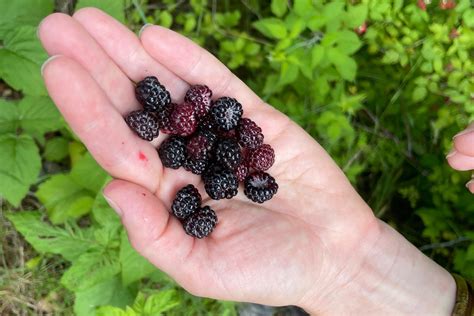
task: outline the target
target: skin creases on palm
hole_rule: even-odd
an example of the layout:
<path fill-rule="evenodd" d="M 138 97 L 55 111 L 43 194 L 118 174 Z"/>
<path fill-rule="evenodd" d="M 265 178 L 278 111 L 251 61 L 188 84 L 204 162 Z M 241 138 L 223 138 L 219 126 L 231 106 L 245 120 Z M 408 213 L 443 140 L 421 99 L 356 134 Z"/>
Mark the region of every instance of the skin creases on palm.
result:
<path fill-rule="evenodd" d="M 57 13 L 49 16 L 40 24 L 38 34 L 49 55 L 54 56 L 43 68 L 43 76 L 50 95 L 69 124 L 101 166 L 115 178 L 104 190 L 104 195 L 119 213 L 133 246 L 144 256 L 194 294 L 222 299 L 263 303 L 276 305 L 301 303 L 313 294 L 334 289 L 338 276 L 342 274 L 349 280 L 363 263 L 364 254 L 358 251 L 361 240 L 369 238 L 375 219 L 371 211 L 354 190 L 342 172 L 322 148 L 302 129 L 283 114 L 266 104 L 212 55 L 186 38 L 170 30 L 157 26 L 150 26 L 143 30 L 139 39 L 124 26 L 99 10 L 87 7 L 75 13 L 73 17 Z M 156 75 L 176 99 L 181 99 L 190 84 L 206 84 L 214 91 L 214 97 L 226 95 L 237 98 L 244 105 L 244 114 L 262 127 L 266 141 L 275 149 L 276 161 L 270 172 L 279 183 L 279 190 L 273 199 L 261 205 L 249 201 L 241 192 L 232 200 L 204 200 L 218 213 L 219 223 L 210 238 L 196 240 L 185 234 L 177 220 L 169 216 L 168 210 L 176 190 L 191 182 L 204 192 L 200 178 L 182 170 L 163 169 L 155 148 L 166 137 L 161 134 L 157 141 L 149 143 L 138 138 L 129 130 L 122 117 L 129 112 L 139 108 L 133 92 L 134 83 L 149 75 Z"/>

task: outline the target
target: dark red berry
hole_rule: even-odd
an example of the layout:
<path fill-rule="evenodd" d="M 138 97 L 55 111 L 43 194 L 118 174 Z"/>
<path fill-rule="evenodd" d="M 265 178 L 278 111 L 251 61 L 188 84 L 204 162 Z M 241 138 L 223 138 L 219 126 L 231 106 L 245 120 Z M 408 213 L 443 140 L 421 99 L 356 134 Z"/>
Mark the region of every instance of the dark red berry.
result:
<path fill-rule="evenodd" d="M 234 171 L 235 174 L 239 182 L 243 182 L 248 175 L 249 173 L 249 169 L 245 162 L 241 162 L 236 168 Z"/>
<path fill-rule="evenodd" d="M 205 116 L 209 111 L 211 104 L 212 91 L 205 85 L 194 85 L 187 91 L 183 101 L 190 103 L 194 105 L 195 114 L 197 118 L 201 118 Z"/>
<path fill-rule="evenodd" d="M 249 167 L 259 171 L 264 171 L 269 169 L 273 165 L 275 158 L 274 150 L 271 146 L 267 144 L 263 144 L 263 145 L 253 150 L 249 151 L 248 156 L 248 163 Z"/>
<path fill-rule="evenodd" d="M 192 104 L 188 103 L 183 103 L 175 106 L 172 111 L 170 117 L 171 124 L 170 122 L 171 129 L 175 135 L 186 136 L 193 134 L 192 133 L 196 130 L 197 126 L 197 122 L 194 113 L 194 108 Z"/>
<path fill-rule="evenodd" d="M 152 111 L 157 111 L 169 105 L 171 101 L 170 93 L 166 89 L 163 85 L 161 85 L 157 78 L 153 76 L 150 76 L 137 83 L 135 90 L 136 97 L 138 101 L 142 104 L 145 110 Z"/>
<path fill-rule="evenodd" d="M 197 133 L 188 140 L 187 147 L 187 155 L 193 159 L 207 159 L 209 155 L 213 145 L 212 141 L 208 139 L 205 135 Z"/>
<path fill-rule="evenodd" d="M 141 138 L 145 140 L 150 141 L 159 136 L 159 125 L 157 120 L 155 116 L 150 112 L 141 110 L 137 110 L 130 113 L 126 116 L 125 120 L 128 126 Z"/>
<path fill-rule="evenodd" d="M 236 99 L 228 97 L 222 97 L 213 102 L 210 112 L 218 128 L 227 131 L 236 128 L 241 118 L 243 111 L 242 106 Z"/>
<path fill-rule="evenodd" d="M 205 206 L 186 219 L 183 224 L 183 227 L 186 233 L 189 235 L 200 239 L 208 236 L 214 229 L 218 221 L 216 213 L 209 206 Z"/>
<path fill-rule="evenodd" d="M 238 129 L 238 137 L 240 145 L 247 148 L 253 149 L 257 148 L 263 144 L 264 136 L 262 133 L 262 129 L 253 121 L 247 118 L 242 118 L 239 124 Z"/>
<path fill-rule="evenodd" d="M 170 117 L 174 107 L 177 104 L 173 103 L 170 103 L 169 105 L 162 108 L 158 111 L 154 113 L 156 117 L 160 127 L 160 130 L 164 133 L 169 134 L 173 134 L 173 130 L 172 132 Z"/>
<path fill-rule="evenodd" d="M 267 173 L 263 172 L 256 172 L 251 174 L 245 179 L 244 184 L 244 194 L 251 200 L 258 203 L 262 203 L 270 199 L 274 196 L 278 190 L 278 184 L 276 183 L 274 178 Z"/>

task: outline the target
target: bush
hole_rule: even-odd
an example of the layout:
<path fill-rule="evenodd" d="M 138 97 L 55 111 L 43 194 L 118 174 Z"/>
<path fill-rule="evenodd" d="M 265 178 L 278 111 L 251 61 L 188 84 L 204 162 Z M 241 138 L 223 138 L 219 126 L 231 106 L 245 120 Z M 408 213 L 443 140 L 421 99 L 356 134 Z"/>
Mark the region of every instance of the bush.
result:
<path fill-rule="evenodd" d="M 387 221 L 427 254 L 449 270 L 474 278 L 474 204 L 464 185 L 470 174 L 455 172 L 448 167 L 444 157 L 451 145 L 451 137 L 474 119 L 472 50 L 474 41 L 474 12 L 468 0 L 427 1 L 379 0 L 344 1 L 272 0 L 269 6 L 260 1 L 122 1 L 78 0 L 76 8 L 93 5 L 103 9 L 136 31 L 144 22 L 160 24 L 178 31 L 210 50 L 266 101 L 287 114 L 318 140 L 337 162 L 373 209 L 376 215 Z M 47 94 L 40 76 L 40 67 L 46 56 L 35 35 L 37 23 L 53 10 L 53 0 L 20 0 L 0 3 L 0 90 L 3 94 L 0 105 L 0 194 L 3 198 L 2 211 L 37 253 L 26 269 L 37 270 L 41 262 L 64 261 L 60 284 L 75 294 L 74 311 L 79 315 L 91 315 L 98 306 L 97 315 L 124 314 L 126 304 L 129 315 L 167 312 L 173 314 L 235 314 L 235 304 L 191 297 L 136 253 L 130 246 L 118 219 L 102 198 L 101 189 L 108 177 L 64 123 Z"/>

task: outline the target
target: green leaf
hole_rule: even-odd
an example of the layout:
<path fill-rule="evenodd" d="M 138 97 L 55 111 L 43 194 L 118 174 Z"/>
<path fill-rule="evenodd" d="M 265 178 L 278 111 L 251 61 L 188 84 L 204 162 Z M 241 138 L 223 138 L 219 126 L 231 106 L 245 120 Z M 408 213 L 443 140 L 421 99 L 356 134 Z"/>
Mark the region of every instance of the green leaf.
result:
<path fill-rule="evenodd" d="M 116 19 L 122 23 L 125 23 L 125 4 L 123 0 L 78 0 L 76 7 L 76 11 L 82 8 L 87 7 L 94 7 L 102 10 Z"/>
<path fill-rule="evenodd" d="M 16 132 L 18 127 L 19 127 L 17 107 L 15 103 L 0 99 L 0 134 L 12 133 Z"/>
<path fill-rule="evenodd" d="M 105 305 L 110 305 L 118 307 L 124 307 L 133 303 L 133 296 L 130 291 L 130 290 L 123 286 L 122 285 L 120 279 L 117 277 L 113 277 L 85 290 L 75 292 L 74 311 L 75 315 L 80 316 L 88 316 L 95 315 L 95 311 L 98 306 Z"/>
<path fill-rule="evenodd" d="M 53 11 L 54 5 L 54 1 L 50 0 L 16 0 L 12 1 L 0 1 L 0 39 L 4 39 L 7 33 L 21 25 L 30 25 L 35 26 L 47 15 Z"/>
<path fill-rule="evenodd" d="M 367 18 L 368 8 L 366 4 L 361 4 L 353 6 L 348 6 L 347 12 L 347 16 L 345 20 L 349 28 L 355 28 L 361 26 L 363 23 Z"/>
<path fill-rule="evenodd" d="M 69 261 L 74 261 L 82 254 L 93 247 L 95 243 L 90 230 L 77 227 L 76 224 L 66 225 L 65 229 L 50 225 L 41 220 L 42 214 L 37 211 L 22 211 L 7 214 L 7 218 L 13 223 L 15 227 L 32 246 L 37 251 L 43 254 L 48 253 L 59 254 Z"/>
<path fill-rule="evenodd" d="M 293 11 L 298 15 L 302 17 L 307 17 L 307 16 L 312 14 L 314 10 L 314 8 L 312 4 L 312 0 L 294 0 Z"/>
<path fill-rule="evenodd" d="M 58 130 L 64 125 L 60 114 L 53 102 L 49 97 L 33 96 L 27 96 L 21 100 L 18 105 L 19 118 L 22 129 L 33 135 L 42 135 L 47 132 Z"/>
<path fill-rule="evenodd" d="M 260 32 L 264 35 L 270 38 L 278 39 L 282 39 L 286 37 L 287 35 L 287 30 L 284 23 L 280 20 L 276 18 L 264 18 L 266 19 L 261 19 L 253 23 L 253 26 Z"/>
<path fill-rule="evenodd" d="M 17 90 L 20 90 L 27 94 L 36 95 L 46 95 L 47 93 L 42 80 L 40 70 L 42 63 L 47 57 L 36 35 L 36 27 L 26 25 L 17 27 L 13 30 L 7 33 L 4 39 L 3 46 L 0 50 L 0 77 L 12 87 Z"/>
<path fill-rule="evenodd" d="M 36 194 L 39 199 L 45 206 L 52 222 L 56 224 L 63 222 L 69 218 L 77 218 L 87 213 L 91 210 L 93 203 L 93 199 L 91 193 L 75 182 L 71 175 L 59 174 L 53 176 L 39 186 L 39 188 Z"/>
<path fill-rule="evenodd" d="M 118 227 L 121 226 L 120 220 L 116 213 L 112 209 L 106 201 L 101 191 L 97 195 L 93 207 L 92 214 L 95 220 L 99 225 L 103 226 L 107 226 L 114 225 Z M 107 178 L 103 183 L 108 183 L 112 178 Z"/>
<path fill-rule="evenodd" d="M 416 102 L 423 100 L 426 96 L 427 95 L 427 91 L 426 87 L 421 86 L 417 86 L 414 90 L 412 96 L 412 100 Z"/>
<path fill-rule="evenodd" d="M 65 138 L 61 137 L 54 137 L 46 141 L 43 157 L 49 161 L 57 162 L 61 161 L 67 157 L 69 153 L 69 140 Z"/>
<path fill-rule="evenodd" d="M 282 86 L 287 85 L 293 82 L 297 79 L 299 71 L 299 68 L 297 64 L 287 62 L 283 62 L 281 66 L 280 75 L 279 79 L 278 84 Z"/>
<path fill-rule="evenodd" d="M 331 62 L 342 77 L 344 79 L 352 82 L 355 78 L 357 69 L 357 65 L 355 61 L 350 57 L 345 54 L 338 49 L 334 48 L 328 48 L 328 57 Z"/>
<path fill-rule="evenodd" d="M 126 311 L 123 310 L 117 307 L 109 306 L 102 306 L 97 309 L 95 313 L 95 316 L 133 316 L 137 315 L 134 311 L 129 309 L 130 312 Z"/>
<path fill-rule="evenodd" d="M 107 174 L 97 163 L 90 153 L 87 152 L 84 156 L 75 163 L 71 171 L 70 175 L 74 181 L 84 189 L 91 191 L 95 195 L 100 189 L 102 187 L 107 176 Z"/>
<path fill-rule="evenodd" d="M 345 30 L 338 32 L 337 44 L 337 48 L 342 52 L 348 55 L 350 55 L 354 53 L 360 48 L 362 44 L 359 38 L 354 32 L 346 30 Z"/>
<path fill-rule="evenodd" d="M 27 135 L 18 135 L 6 134 L 0 136 L 0 195 L 7 199 L 13 205 L 18 206 L 21 201 L 28 191 L 31 184 L 35 183 L 41 167 L 41 159 L 36 145 L 31 137 Z"/>
<path fill-rule="evenodd" d="M 112 278 L 120 272 L 120 265 L 118 261 L 118 254 L 114 251 L 110 251 L 106 252 L 102 251 L 94 251 L 90 252 L 87 252 L 83 254 L 73 262 L 72 266 L 64 273 L 61 279 L 61 283 L 70 290 L 75 292 L 84 290 Z"/>
<path fill-rule="evenodd" d="M 144 258 L 133 249 L 128 239 L 126 232 L 122 230 L 121 239 L 120 253 L 119 255 L 120 257 L 122 280 L 123 285 L 126 286 L 147 276 L 156 270 L 156 267 L 152 265 L 149 261 Z"/>
<path fill-rule="evenodd" d="M 145 315 L 159 315 L 164 312 L 168 311 L 177 306 L 181 303 L 180 299 L 176 290 L 171 289 L 169 290 L 162 290 L 155 294 L 154 294 L 147 298 L 144 306 L 143 311 Z"/>
<path fill-rule="evenodd" d="M 158 20 L 161 26 L 168 28 L 171 27 L 171 26 L 173 22 L 173 17 L 169 12 L 165 10 L 166 11 L 161 11 L 159 15 Z"/>
<path fill-rule="evenodd" d="M 316 45 L 312 48 L 311 55 L 312 53 L 311 66 L 313 68 L 319 65 L 324 58 L 325 54 L 324 47 L 320 45 Z"/>
<path fill-rule="evenodd" d="M 272 13 L 276 15 L 277 17 L 281 17 L 287 12 L 288 6 L 288 0 L 272 0 L 271 5 L 271 9 Z"/>

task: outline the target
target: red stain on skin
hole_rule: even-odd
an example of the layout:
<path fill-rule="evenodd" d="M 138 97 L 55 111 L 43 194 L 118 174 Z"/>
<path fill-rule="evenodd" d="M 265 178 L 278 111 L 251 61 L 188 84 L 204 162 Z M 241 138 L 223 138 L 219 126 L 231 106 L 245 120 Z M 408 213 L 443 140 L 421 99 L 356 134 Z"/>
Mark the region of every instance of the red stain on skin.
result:
<path fill-rule="evenodd" d="M 148 162 L 148 159 L 146 155 L 141 151 L 140 151 L 138 155 L 138 156 L 141 161 Z"/>

